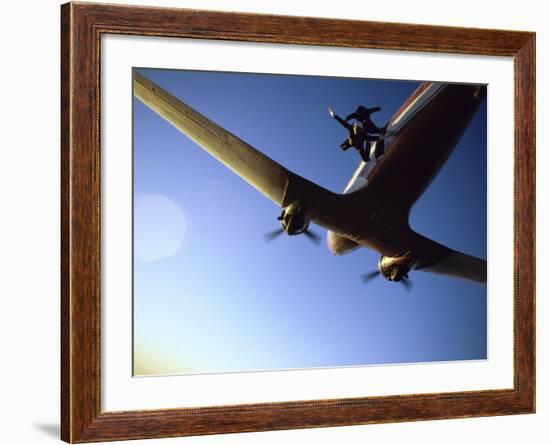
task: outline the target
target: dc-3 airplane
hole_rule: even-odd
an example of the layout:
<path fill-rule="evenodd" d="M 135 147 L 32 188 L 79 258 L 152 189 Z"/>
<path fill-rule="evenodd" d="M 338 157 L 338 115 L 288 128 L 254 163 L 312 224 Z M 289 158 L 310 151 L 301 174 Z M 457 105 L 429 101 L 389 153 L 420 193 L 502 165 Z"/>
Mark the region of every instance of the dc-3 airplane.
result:
<path fill-rule="evenodd" d="M 412 270 L 428 271 L 482 283 L 486 282 L 486 261 L 454 250 L 414 232 L 409 225 L 409 214 L 412 207 L 447 160 L 486 94 L 486 86 L 439 83 L 423 83 L 392 116 L 386 125 L 384 135 L 371 143 L 370 158 L 361 162 L 342 194 L 334 193 L 290 171 L 190 107 L 136 71 L 133 80 L 134 96 L 194 141 L 200 146 L 281 208 L 279 232 L 291 235 L 303 234 L 315 240 L 316 236 L 307 230 L 312 221 L 328 230 L 327 241 L 329 250 L 335 254 L 347 253 L 361 246 L 375 250 L 381 254 L 377 271 L 363 275 L 363 280 L 367 281 L 379 274 L 390 281 L 401 282 L 409 288 L 408 273 Z"/>

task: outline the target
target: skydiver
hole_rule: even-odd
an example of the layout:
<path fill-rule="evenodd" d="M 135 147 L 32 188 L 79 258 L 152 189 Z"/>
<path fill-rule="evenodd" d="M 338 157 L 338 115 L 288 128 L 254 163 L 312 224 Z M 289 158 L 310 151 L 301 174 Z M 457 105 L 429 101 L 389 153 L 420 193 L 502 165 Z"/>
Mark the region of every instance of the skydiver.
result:
<path fill-rule="evenodd" d="M 384 130 L 383 128 L 377 126 L 372 122 L 371 117 L 372 114 L 381 110 L 381 107 L 368 108 L 361 105 L 357 107 L 356 111 L 348 115 L 345 120 L 346 122 L 354 119 L 361 123 L 366 132 L 370 134 L 383 134 Z"/>
<path fill-rule="evenodd" d="M 342 126 L 348 130 L 349 136 L 340 146 L 344 151 L 353 146 L 359 153 L 364 162 L 368 162 L 370 157 L 370 145 L 368 142 L 378 141 L 378 136 L 373 135 L 363 127 L 362 123 L 354 116 L 345 120 L 336 114 L 334 112 L 330 107 L 329 112 L 332 118 L 339 122 Z M 358 123 L 351 124 L 347 121 L 354 117 L 358 122 Z M 375 126 L 377 130 L 379 128 Z"/>

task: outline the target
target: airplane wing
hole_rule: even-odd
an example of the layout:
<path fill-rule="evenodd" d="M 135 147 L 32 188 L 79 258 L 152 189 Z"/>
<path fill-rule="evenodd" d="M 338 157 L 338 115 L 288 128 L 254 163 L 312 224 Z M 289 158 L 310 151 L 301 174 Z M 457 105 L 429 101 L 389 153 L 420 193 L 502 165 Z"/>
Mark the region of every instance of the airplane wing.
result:
<path fill-rule="evenodd" d="M 417 269 L 421 270 L 477 282 L 482 283 L 486 283 L 487 279 L 487 261 L 471 256 L 467 254 L 447 249 L 446 254 L 438 261 L 430 265 Z"/>
<path fill-rule="evenodd" d="M 416 263 L 414 269 L 463 279 L 483 283 L 487 280 L 487 261 L 461 252 L 456 251 L 432 240 L 416 233 L 409 229 L 411 237 L 408 242 L 414 252 L 422 252 L 416 259 Z"/>
<path fill-rule="evenodd" d="M 312 220 L 326 228 L 341 227 L 345 212 L 347 197 L 331 192 L 316 184 L 292 172 L 204 116 L 141 74 L 134 72 L 133 82 L 134 96 L 156 113 L 195 142 L 211 155 L 280 207 L 284 207 L 297 200 L 304 204 Z"/>

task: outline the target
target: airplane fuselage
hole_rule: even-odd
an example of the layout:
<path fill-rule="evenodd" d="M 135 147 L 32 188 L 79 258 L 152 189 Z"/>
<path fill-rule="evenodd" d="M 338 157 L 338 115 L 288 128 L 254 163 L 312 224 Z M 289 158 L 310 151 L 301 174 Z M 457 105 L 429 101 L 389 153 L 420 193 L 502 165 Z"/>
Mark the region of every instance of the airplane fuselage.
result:
<path fill-rule="evenodd" d="M 365 212 L 360 218 L 359 230 L 354 233 L 345 233 L 329 231 L 327 241 L 329 249 L 336 254 L 346 253 L 360 246 L 373 249 L 387 256 L 400 255 L 409 250 L 427 251 L 426 256 L 431 256 L 430 250 L 438 250 L 438 244 L 414 232 L 409 226 L 408 220 L 410 208 L 426 189 L 448 158 L 479 106 L 485 90 L 483 86 L 428 83 L 423 83 L 389 120 L 385 137 L 383 155 L 376 160 L 374 156 L 367 163 L 362 161 L 343 192 L 349 195 L 360 194 L 365 201 Z"/>

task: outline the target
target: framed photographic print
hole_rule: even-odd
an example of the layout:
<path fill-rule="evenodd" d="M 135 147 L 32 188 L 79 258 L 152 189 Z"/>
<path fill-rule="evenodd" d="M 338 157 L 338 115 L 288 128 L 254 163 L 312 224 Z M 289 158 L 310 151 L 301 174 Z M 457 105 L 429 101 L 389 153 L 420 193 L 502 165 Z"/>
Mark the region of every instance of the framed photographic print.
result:
<path fill-rule="evenodd" d="M 67 3 L 62 8 L 62 439 L 69 443 L 526 413 L 535 411 L 535 68 L 534 33 L 110 5 Z"/>

